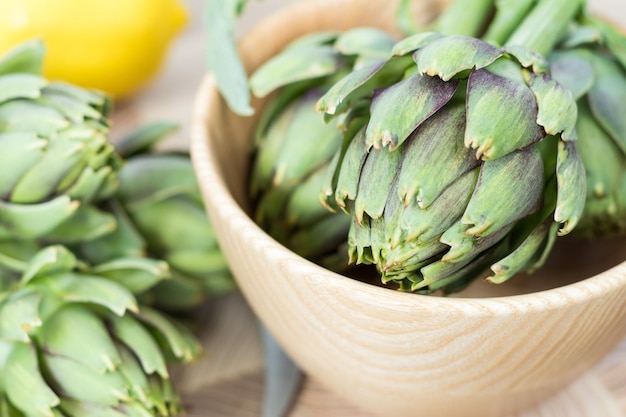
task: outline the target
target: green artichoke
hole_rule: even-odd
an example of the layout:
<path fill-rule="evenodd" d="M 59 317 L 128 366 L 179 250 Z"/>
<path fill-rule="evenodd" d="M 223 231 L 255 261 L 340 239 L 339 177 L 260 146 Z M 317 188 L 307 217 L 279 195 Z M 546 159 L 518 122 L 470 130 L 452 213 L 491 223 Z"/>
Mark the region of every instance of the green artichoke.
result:
<path fill-rule="evenodd" d="M 134 259 L 157 259 L 167 262 L 169 276 L 141 296 L 142 301 L 153 306 L 170 310 L 188 310 L 197 306 L 209 296 L 216 296 L 233 290 L 235 286 L 226 261 L 221 252 L 211 224 L 205 211 L 191 161 L 187 152 L 154 152 L 152 147 L 178 127 L 170 123 L 155 123 L 139 129 L 117 144 L 118 153 L 124 157 L 125 163 L 119 174 L 119 187 L 114 196 L 102 204 L 101 209 L 113 215 L 116 221 L 116 227 L 113 231 L 98 238 L 72 246 L 72 250 L 83 260 L 91 264 L 107 262 L 117 258 Z"/>
<path fill-rule="evenodd" d="M 113 218 L 93 208 L 93 203 L 111 196 L 117 185 L 117 172 L 121 165 L 121 160 L 107 140 L 109 101 L 103 95 L 59 82 L 49 82 L 39 75 L 44 48 L 40 42 L 32 41 L 21 45 L 0 60 L 0 165 L 2 169 L 0 176 L 0 238 L 39 238 L 67 242 L 76 239 L 87 239 L 107 231 L 112 227 Z"/>
<path fill-rule="evenodd" d="M 537 2 L 501 47 L 469 36 L 425 32 L 406 38 L 395 45 L 393 58 L 355 70 L 336 83 L 316 104 L 327 120 L 339 114 L 353 123 L 344 136 L 344 145 L 332 165 L 322 196 L 330 207 L 335 205 L 352 214 L 348 253 L 354 263 L 376 264 L 384 283 L 395 283 L 399 289 L 424 293 L 457 291 L 492 267 L 491 281 L 501 283 L 521 271 L 536 269 L 549 253 L 556 236 L 569 233 L 577 223 L 584 206 L 585 172 L 576 148 L 577 107 L 571 92 L 550 78 L 547 63 L 541 54 L 549 52 L 581 7 L 580 1 Z M 537 25 L 545 21 L 551 25 Z"/>
<path fill-rule="evenodd" d="M 296 40 L 257 70 L 250 79 L 251 90 L 257 97 L 264 97 L 275 89 L 279 90 L 257 124 L 254 137 L 255 151 L 250 181 L 251 195 L 255 204 L 254 220 L 274 238 L 300 255 L 336 271 L 345 270 L 348 265 L 345 245 L 351 219 L 342 213 L 330 212 L 320 205 L 317 196 L 332 156 L 339 151 L 342 141 L 341 132 L 333 125 L 325 124 L 313 110 L 314 104 L 341 76 L 361 67 L 382 62 L 389 56 L 395 41 L 389 34 L 375 28 L 358 28 L 341 34 L 334 32 L 315 33 Z"/>
<path fill-rule="evenodd" d="M 127 263 L 112 263 L 96 268 L 90 269 L 80 263 L 72 253 L 62 246 L 49 246 L 40 250 L 32 241 L 0 241 L 0 415 L 9 417 L 94 416 L 170 416 L 180 412 L 180 404 L 169 379 L 166 360 L 190 361 L 199 353 L 199 346 L 188 330 L 159 313 L 137 303 L 133 290 L 148 287 L 161 279 L 161 266 L 148 264 L 131 266 Z M 123 277 L 119 282 L 109 276 Z"/>
<path fill-rule="evenodd" d="M 574 234 L 591 237 L 602 237 L 626 234 L 626 37 L 611 26 L 591 16 L 585 16 L 581 23 L 575 26 L 549 58 L 553 78 L 572 91 L 577 101 L 579 112 L 576 128 L 578 132 L 578 148 L 584 164 L 587 177 L 587 197 L 584 211 Z"/>

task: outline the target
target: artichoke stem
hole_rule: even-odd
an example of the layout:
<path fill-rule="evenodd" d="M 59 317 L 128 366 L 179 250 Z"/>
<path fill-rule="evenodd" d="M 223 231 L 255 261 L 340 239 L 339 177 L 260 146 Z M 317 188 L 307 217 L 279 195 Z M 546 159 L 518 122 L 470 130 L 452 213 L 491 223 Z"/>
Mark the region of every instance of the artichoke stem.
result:
<path fill-rule="evenodd" d="M 578 13 L 582 11 L 583 0 L 539 0 L 536 4 L 506 42 L 507 46 L 517 45 L 521 45 L 542 55 L 545 55 L 550 52 L 563 34 L 574 16 Z"/>
<path fill-rule="evenodd" d="M 498 45 L 502 45 L 519 25 L 528 14 L 537 1 L 535 0 L 496 0 L 496 13 L 485 34 L 482 40 Z"/>
<path fill-rule="evenodd" d="M 474 37 L 480 37 L 491 14 L 495 0 L 455 0 L 437 19 L 433 27 L 434 31 L 447 35 L 462 35 Z"/>

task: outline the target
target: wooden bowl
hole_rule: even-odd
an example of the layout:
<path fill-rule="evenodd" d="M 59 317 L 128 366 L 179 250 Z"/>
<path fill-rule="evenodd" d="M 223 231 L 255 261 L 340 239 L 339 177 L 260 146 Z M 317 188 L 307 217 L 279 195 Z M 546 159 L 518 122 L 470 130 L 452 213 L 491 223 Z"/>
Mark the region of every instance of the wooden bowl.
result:
<path fill-rule="evenodd" d="M 402 293 L 353 280 L 324 269 L 294 254 L 263 232 L 248 216 L 247 180 L 250 151 L 249 137 L 256 118 L 240 118 L 231 113 L 217 92 L 211 75 L 206 76 L 195 101 L 191 143 L 191 152 L 208 211 L 222 247 L 242 291 L 254 311 L 294 359 L 311 376 L 358 407 L 382 416 L 484 417 L 505 415 L 545 399 L 580 375 L 607 354 L 626 334 L 626 243 L 622 240 L 606 242 L 603 246 L 568 241 L 557 248 L 552 265 L 533 277 L 515 277 L 514 283 L 497 287 L 479 283 L 461 296 L 445 298 Z M 393 29 L 393 3 L 387 0 L 341 0 L 301 2 L 263 21 L 241 41 L 241 53 L 250 72 L 290 40 L 310 31 L 367 25 Z M 433 18 L 444 2 L 426 0 L 416 6 L 416 13 L 425 20 Z M 258 110 L 264 103 L 255 102 Z"/>

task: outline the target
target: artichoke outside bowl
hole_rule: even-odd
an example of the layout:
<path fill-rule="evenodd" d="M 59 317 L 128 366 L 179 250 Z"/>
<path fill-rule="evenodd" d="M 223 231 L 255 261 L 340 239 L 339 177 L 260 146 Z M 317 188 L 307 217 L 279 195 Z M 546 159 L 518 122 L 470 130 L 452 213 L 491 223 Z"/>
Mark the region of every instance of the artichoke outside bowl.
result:
<path fill-rule="evenodd" d="M 191 143 L 191 153 L 207 210 L 241 291 L 255 312 L 293 358 L 309 375 L 358 407 L 381 416 L 480 417 L 500 416 L 526 408 L 555 394 L 599 361 L 626 336 L 626 241 L 618 239 L 596 244 L 567 241 L 557 246 L 548 265 L 535 275 L 515 277 L 511 282 L 498 286 L 478 282 L 456 297 L 427 296 L 398 292 L 339 275 L 308 261 L 276 242 L 252 221 L 247 197 L 251 133 L 257 118 L 234 116 L 220 96 L 210 75 L 206 75 L 195 101 Z M 330 0 L 298 3 L 267 18 L 241 40 L 240 51 L 249 73 L 295 38 L 312 31 L 370 25 L 394 31 L 394 8 L 389 0 Z M 414 13 L 425 21 L 431 20 L 446 4 L 444 0 L 424 0 L 416 4 Z M 265 101 L 254 102 L 257 117 Z"/>

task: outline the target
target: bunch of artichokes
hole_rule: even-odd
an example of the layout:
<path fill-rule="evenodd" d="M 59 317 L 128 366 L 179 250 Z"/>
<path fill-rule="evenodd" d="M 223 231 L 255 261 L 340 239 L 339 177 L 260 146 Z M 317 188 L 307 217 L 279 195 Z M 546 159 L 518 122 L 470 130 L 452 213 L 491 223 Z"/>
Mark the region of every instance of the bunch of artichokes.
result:
<path fill-rule="evenodd" d="M 180 402 L 171 384 L 166 366 L 166 358 L 189 362 L 199 353 L 199 346 L 188 330 L 158 312 L 138 303 L 132 289 L 138 287 L 138 281 L 113 280 L 80 263 L 72 253 L 62 246 L 49 246 L 39 250 L 34 242 L 13 240 L 0 243 L 0 368 L 0 415 L 9 417 L 62 416 L 80 417 L 109 416 L 171 416 L 180 412 Z M 147 281 L 143 286 L 149 286 L 152 279 L 145 271 L 134 276 Z M 122 265 L 117 275 L 122 276 L 127 268 Z M 115 266 L 106 267 L 109 273 L 115 272 Z"/>
<path fill-rule="evenodd" d="M 188 155 L 151 154 L 151 146 L 173 128 L 169 124 L 159 124 L 140 129 L 116 147 L 108 142 L 110 102 L 103 95 L 67 84 L 48 82 L 39 75 L 45 47 L 37 40 L 20 45 L 0 61 L 0 146 L 1 152 L 0 251 L 0 417 L 169 416 L 180 413 L 182 407 L 169 379 L 166 361 L 189 362 L 199 354 L 200 346 L 188 329 L 153 308 L 191 309 L 208 295 L 233 287 L 204 211 Z"/>
<path fill-rule="evenodd" d="M 580 233 L 602 235 L 624 229 L 624 130 L 618 109 L 623 109 L 624 37 L 609 26 L 585 15 L 583 1 L 482 2 L 476 14 L 458 1 L 429 29 L 390 44 L 390 38 L 380 35 L 376 58 L 359 60 L 363 49 L 343 50 L 336 46 L 344 35 L 318 34 L 293 43 L 251 77 L 251 88 L 258 96 L 282 86 L 262 116 L 256 136 L 257 148 L 251 178 L 252 195 L 257 204 L 256 221 L 278 240 L 302 255 L 319 245 L 314 238 L 300 244 L 296 218 L 310 219 L 303 229 L 311 232 L 332 217 L 312 216 L 312 192 L 321 184 L 320 199 L 324 207 L 349 214 L 350 234 L 336 237 L 325 250 L 342 249 L 347 240 L 349 261 L 375 265 L 384 283 L 392 283 L 399 289 L 424 293 L 458 291 L 491 268 L 490 282 L 501 283 L 520 272 L 537 270 L 549 255 L 557 236 L 571 233 L 580 221 Z M 314 124 L 310 102 L 326 90 L 315 106 L 329 125 Z M 611 154 L 608 165 L 595 156 L 600 146 Z M 603 145 L 588 143 L 603 130 Z M 490 10 L 481 6 L 496 7 L 494 17 L 484 25 Z M 338 139 L 328 127 L 335 127 L 342 137 Z M 292 175 L 303 162 L 300 176 Z"/>
<path fill-rule="evenodd" d="M 584 164 L 587 176 L 586 204 L 581 220 L 574 233 L 588 237 L 602 237 L 626 234 L 626 124 L 624 116 L 626 112 L 626 37 L 608 24 L 592 16 L 585 16 L 568 33 L 553 52 L 548 56 L 553 77 L 572 92 L 577 100 L 578 116 L 576 127 L 579 136 L 578 148 Z"/>

